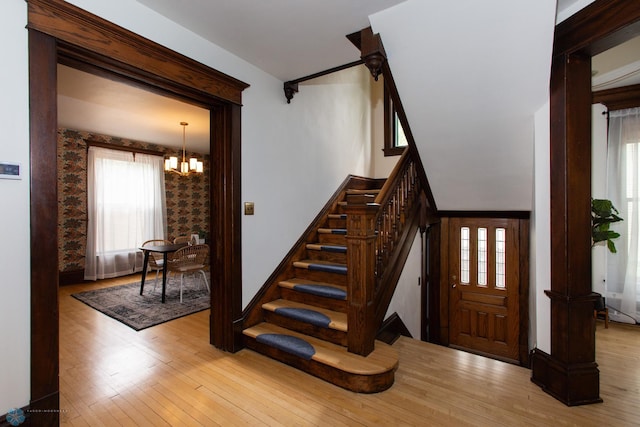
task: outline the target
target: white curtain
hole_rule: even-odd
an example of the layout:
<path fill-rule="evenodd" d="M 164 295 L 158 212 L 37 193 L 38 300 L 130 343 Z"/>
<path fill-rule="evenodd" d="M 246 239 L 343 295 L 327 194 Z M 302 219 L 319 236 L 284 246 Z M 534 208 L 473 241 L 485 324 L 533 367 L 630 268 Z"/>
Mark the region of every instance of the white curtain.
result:
<path fill-rule="evenodd" d="M 163 157 L 96 147 L 90 147 L 88 153 L 87 180 L 87 200 L 88 208 L 87 241 L 85 265 L 85 280 L 94 280 L 115 277 L 140 271 L 142 267 L 141 257 L 138 249 L 144 241 L 152 239 L 163 239 L 166 234 L 166 211 Z"/>
<path fill-rule="evenodd" d="M 618 253 L 607 255 L 606 303 L 615 310 L 612 316 L 614 320 L 630 323 L 640 321 L 639 305 L 640 301 L 640 195 L 640 107 L 626 110 L 610 111 L 609 118 L 607 180 L 607 196 L 618 210 L 624 221 L 612 225 L 612 229 L 620 233 L 621 237 L 614 240 Z"/>

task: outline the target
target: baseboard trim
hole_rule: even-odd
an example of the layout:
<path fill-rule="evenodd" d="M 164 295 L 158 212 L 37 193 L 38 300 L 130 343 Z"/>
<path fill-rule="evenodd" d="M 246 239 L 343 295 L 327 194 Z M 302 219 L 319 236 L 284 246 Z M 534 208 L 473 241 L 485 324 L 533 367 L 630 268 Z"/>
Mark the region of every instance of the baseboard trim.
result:
<path fill-rule="evenodd" d="M 59 286 L 63 286 L 67 285 L 76 284 L 84 282 L 84 269 L 79 270 L 63 271 L 59 272 Z"/>
<path fill-rule="evenodd" d="M 595 362 L 567 364 L 536 348 L 531 351 L 530 359 L 532 375 L 531 381 L 542 388 L 542 390 L 568 406 L 575 406 L 603 402 L 599 395 L 599 371 Z"/>
<path fill-rule="evenodd" d="M 376 339 L 386 343 L 390 345 L 394 343 L 400 336 L 405 336 L 411 338 L 413 338 L 410 332 L 397 313 L 395 312 L 385 320 L 377 334 Z"/>

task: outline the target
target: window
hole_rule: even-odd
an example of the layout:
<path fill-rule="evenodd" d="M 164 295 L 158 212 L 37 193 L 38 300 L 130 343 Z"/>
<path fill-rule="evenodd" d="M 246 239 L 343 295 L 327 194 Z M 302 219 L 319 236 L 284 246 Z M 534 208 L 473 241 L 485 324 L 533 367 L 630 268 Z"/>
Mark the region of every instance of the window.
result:
<path fill-rule="evenodd" d="M 164 166 L 163 157 L 96 147 L 92 146 L 88 150 L 87 185 L 87 209 L 88 213 L 86 258 L 85 263 L 85 279 L 94 280 L 130 274 L 141 269 L 141 265 L 138 247 L 146 240 L 164 238 L 166 229 L 164 174 Z"/>
<path fill-rule="evenodd" d="M 477 230 L 478 235 L 477 240 L 477 260 L 478 268 L 477 272 L 478 276 L 477 280 L 478 286 L 487 286 L 487 228 L 482 228 L 482 227 Z"/>
<path fill-rule="evenodd" d="M 503 228 L 496 228 L 495 244 L 496 246 L 495 252 L 496 280 L 496 288 L 506 288 L 506 230 Z"/>
<path fill-rule="evenodd" d="M 462 227 L 460 230 L 461 235 L 460 240 L 460 283 L 465 284 L 470 284 L 470 227 Z"/>
<path fill-rule="evenodd" d="M 401 155 L 408 144 L 408 142 L 397 113 L 393 105 L 389 92 L 385 85 L 384 92 L 384 156 L 390 156 Z"/>
<path fill-rule="evenodd" d="M 623 314 L 617 320 L 633 323 L 640 321 L 640 169 L 640 108 L 609 111 L 609 118 L 607 151 L 607 197 L 619 211 L 619 215 L 625 221 L 612 224 L 611 229 L 621 234 L 615 242 L 617 254 L 606 255 L 606 278 L 605 285 L 607 304 Z"/>

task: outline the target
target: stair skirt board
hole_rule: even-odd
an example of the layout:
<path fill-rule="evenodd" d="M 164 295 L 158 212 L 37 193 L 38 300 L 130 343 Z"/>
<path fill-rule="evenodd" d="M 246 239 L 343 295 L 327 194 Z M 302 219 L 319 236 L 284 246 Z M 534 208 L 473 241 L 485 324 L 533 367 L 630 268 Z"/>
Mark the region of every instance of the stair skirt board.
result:
<path fill-rule="evenodd" d="M 301 292 L 311 294 L 317 296 L 334 299 L 341 300 L 347 300 L 347 293 L 345 290 L 330 286 L 314 284 L 295 284 L 292 289 Z"/>
<path fill-rule="evenodd" d="M 318 327 L 325 328 L 329 328 L 331 320 L 328 316 L 313 310 L 301 308 L 281 307 L 275 309 L 275 313 L 292 319 L 311 324 Z"/>
<path fill-rule="evenodd" d="M 294 266 L 300 268 L 305 268 L 311 271 L 316 271 L 323 272 L 340 274 L 345 275 L 347 274 L 347 269 L 346 265 L 334 264 L 326 264 L 313 262 L 301 261 L 294 262 Z"/>
<path fill-rule="evenodd" d="M 336 253 L 346 253 L 347 249 L 346 246 L 338 245 L 313 244 L 308 244 L 306 245 L 307 249 L 319 251 L 329 252 Z"/>

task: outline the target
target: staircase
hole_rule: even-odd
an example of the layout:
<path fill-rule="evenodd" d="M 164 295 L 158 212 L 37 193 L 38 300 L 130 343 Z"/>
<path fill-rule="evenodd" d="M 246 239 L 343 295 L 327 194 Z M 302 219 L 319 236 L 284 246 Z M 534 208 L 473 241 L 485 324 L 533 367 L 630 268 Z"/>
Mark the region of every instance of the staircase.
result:
<path fill-rule="evenodd" d="M 349 177 L 316 218 L 247 308 L 243 324 L 244 346 L 352 391 L 367 393 L 384 391 L 393 384 L 395 371 L 398 365 L 397 353 L 391 346 L 375 339 L 388 306 L 404 262 L 400 250 L 407 240 L 412 242 L 407 229 L 418 229 L 413 220 L 417 215 L 417 198 L 408 190 L 407 183 L 416 183 L 404 172 L 397 189 L 387 190 L 390 195 L 385 199 L 381 194 L 388 186 L 384 180 L 374 180 L 356 177 Z M 377 203 L 388 198 L 391 208 Z M 411 209 L 402 212 L 397 208 L 402 204 Z M 385 268 L 385 262 L 395 264 L 390 268 Z M 406 219 L 408 227 L 400 234 Z M 399 214 L 390 215 L 390 209 Z M 395 240 L 389 240 L 395 232 Z M 405 161 L 405 169 L 410 161 Z M 395 252 L 385 248 L 395 248 Z"/>
<path fill-rule="evenodd" d="M 345 190 L 339 200 L 318 227 L 310 232 L 301 255 L 292 261 L 291 276 L 279 281 L 276 298 L 261 304 L 263 321 L 243 331 L 246 346 L 256 351 L 293 366 L 345 388 L 357 392 L 376 392 L 384 390 L 392 385 L 397 364 L 397 354 L 388 344 L 376 342 L 374 351 L 365 357 L 347 351 L 347 267 L 346 220 L 345 207 L 347 194 L 363 193 L 376 194 L 379 190 Z"/>

